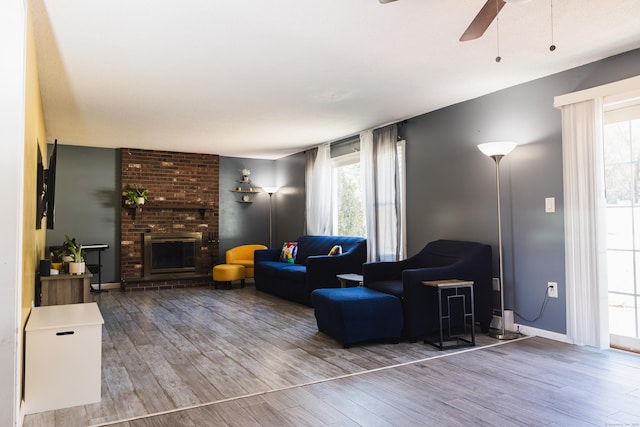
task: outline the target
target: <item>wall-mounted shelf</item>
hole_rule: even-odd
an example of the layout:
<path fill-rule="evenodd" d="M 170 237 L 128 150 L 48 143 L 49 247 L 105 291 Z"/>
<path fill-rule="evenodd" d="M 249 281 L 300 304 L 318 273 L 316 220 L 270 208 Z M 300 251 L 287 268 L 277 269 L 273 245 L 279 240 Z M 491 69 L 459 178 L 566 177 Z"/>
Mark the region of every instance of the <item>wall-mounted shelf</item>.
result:
<path fill-rule="evenodd" d="M 247 178 L 248 177 L 243 177 L 243 179 L 236 181 L 240 184 L 235 188 L 237 189 L 230 190 L 231 192 L 238 193 L 242 194 L 241 199 L 236 201 L 239 203 L 243 203 L 248 204 L 253 203 L 252 199 L 255 194 L 259 193 L 253 185 L 252 181 Z"/>

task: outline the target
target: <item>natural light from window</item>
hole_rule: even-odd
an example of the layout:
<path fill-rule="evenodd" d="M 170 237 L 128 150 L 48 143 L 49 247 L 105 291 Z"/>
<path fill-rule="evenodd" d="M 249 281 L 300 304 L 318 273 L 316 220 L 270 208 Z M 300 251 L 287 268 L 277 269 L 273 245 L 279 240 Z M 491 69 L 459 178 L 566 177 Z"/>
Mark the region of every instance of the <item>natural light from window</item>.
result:
<path fill-rule="evenodd" d="M 608 294 L 609 316 L 609 328 L 612 344 L 629 345 L 624 342 L 626 338 L 639 339 L 640 327 L 640 184 L 640 109 L 635 109 L 636 118 L 631 120 L 627 113 L 634 112 L 633 108 L 625 108 L 626 113 L 621 116 L 619 111 L 605 114 L 604 136 L 603 140 L 606 198 Z"/>
<path fill-rule="evenodd" d="M 362 188 L 362 181 L 359 152 L 345 155 L 333 159 L 332 164 L 333 212 L 333 232 L 336 235 L 351 236 L 366 236 L 366 223 L 364 197 L 364 192 Z"/>

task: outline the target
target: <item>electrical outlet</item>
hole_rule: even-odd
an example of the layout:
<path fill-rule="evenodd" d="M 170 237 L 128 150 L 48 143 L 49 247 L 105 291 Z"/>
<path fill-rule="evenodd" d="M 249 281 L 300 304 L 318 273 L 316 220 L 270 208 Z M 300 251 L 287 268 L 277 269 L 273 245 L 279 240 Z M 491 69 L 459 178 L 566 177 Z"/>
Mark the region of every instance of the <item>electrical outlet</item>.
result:
<path fill-rule="evenodd" d="M 558 286 L 557 282 L 548 282 L 548 286 L 547 291 L 549 297 L 552 298 L 558 298 Z"/>

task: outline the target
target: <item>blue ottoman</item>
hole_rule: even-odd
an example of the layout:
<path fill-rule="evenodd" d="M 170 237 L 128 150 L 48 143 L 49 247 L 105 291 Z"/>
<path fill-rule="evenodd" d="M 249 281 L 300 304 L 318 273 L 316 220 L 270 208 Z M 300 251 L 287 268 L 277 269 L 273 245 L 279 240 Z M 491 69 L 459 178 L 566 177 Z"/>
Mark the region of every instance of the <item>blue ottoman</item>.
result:
<path fill-rule="evenodd" d="M 352 344 L 358 342 L 376 339 L 389 338 L 396 343 L 402 334 L 403 320 L 402 306 L 400 299 L 394 296 L 363 287 L 354 287 L 352 288 L 323 288 L 314 290 L 311 295 L 311 301 L 314 308 L 319 331 L 323 332 L 336 339 L 346 348 Z"/>

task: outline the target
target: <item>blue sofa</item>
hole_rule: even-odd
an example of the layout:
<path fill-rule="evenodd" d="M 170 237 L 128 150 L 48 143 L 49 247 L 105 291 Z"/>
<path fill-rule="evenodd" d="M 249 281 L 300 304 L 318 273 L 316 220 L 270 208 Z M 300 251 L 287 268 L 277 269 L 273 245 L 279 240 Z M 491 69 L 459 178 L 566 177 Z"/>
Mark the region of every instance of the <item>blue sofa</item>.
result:
<path fill-rule="evenodd" d="M 290 300 L 311 306 L 311 291 L 320 288 L 336 288 L 341 286 L 335 275 L 345 273 L 362 273 L 362 266 L 367 256 L 366 239 L 362 237 L 344 236 L 315 236 L 305 235 L 298 238 L 298 249 L 295 263 L 290 264 L 279 261 L 281 249 L 277 248 L 255 251 L 254 258 L 254 279 L 256 289 Z M 340 245 L 342 249 L 342 255 L 327 256 L 334 245 Z"/>
<path fill-rule="evenodd" d="M 364 286 L 382 292 L 393 295 L 401 299 L 403 307 L 404 321 L 403 335 L 414 341 L 438 329 L 438 307 L 434 291 L 420 282 L 447 279 L 474 280 L 474 314 L 483 331 L 487 331 L 492 317 L 492 251 L 489 245 L 473 242 L 449 240 L 438 240 L 428 243 L 418 254 L 397 262 L 379 262 L 367 263 L 363 265 Z"/>

